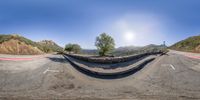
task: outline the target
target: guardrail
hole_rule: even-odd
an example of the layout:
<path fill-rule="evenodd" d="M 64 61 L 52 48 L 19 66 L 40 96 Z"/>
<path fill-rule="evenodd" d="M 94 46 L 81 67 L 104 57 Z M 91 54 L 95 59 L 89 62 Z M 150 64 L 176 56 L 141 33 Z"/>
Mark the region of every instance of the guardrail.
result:
<path fill-rule="evenodd" d="M 138 59 L 146 56 L 158 54 L 162 54 L 162 52 L 154 52 L 150 53 L 138 54 L 134 55 L 121 57 L 107 57 L 101 58 L 101 57 L 99 58 L 95 57 L 85 56 L 74 54 L 64 54 L 66 55 L 73 58 L 88 62 L 93 63 L 107 64 L 111 64 L 124 62 Z"/>

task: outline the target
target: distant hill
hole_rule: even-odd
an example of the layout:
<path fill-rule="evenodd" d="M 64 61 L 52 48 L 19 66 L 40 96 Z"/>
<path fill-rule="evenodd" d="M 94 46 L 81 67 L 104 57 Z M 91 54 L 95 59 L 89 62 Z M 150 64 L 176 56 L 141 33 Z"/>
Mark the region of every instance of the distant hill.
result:
<path fill-rule="evenodd" d="M 138 47 L 140 46 L 128 46 L 116 48 L 113 53 L 113 55 L 118 56 L 123 56 L 135 54 L 139 53 L 150 52 L 162 50 L 162 49 L 166 47 L 162 45 L 158 45 L 150 44 L 151 45 L 144 46 Z"/>
<path fill-rule="evenodd" d="M 194 52 L 198 52 L 199 54 L 200 50 L 200 35 L 198 36 L 196 36 L 190 37 L 184 40 L 178 42 L 171 46 L 170 49 L 179 50 L 179 51 Z"/>
<path fill-rule="evenodd" d="M 43 51 L 46 52 L 52 52 L 61 51 L 64 49 L 51 40 L 43 40 L 39 42 L 36 42 L 43 47 Z"/>
<path fill-rule="evenodd" d="M 130 55 L 135 53 L 140 49 L 143 47 L 133 46 L 123 46 L 125 47 L 120 47 L 115 49 L 112 54 L 116 56 Z"/>
<path fill-rule="evenodd" d="M 40 54 L 52 52 L 56 51 L 58 49 L 55 49 L 54 50 L 54 46 L 50 45 L 41 44 L 37 42 L 35 42 L 22 36 L 15 34 L 9 35 L 5 35 L 1 34 L 0 37 L 0 53 L 3 54 L 27 54 L 25 55 L 34 54 Z M 57 45 L 55 44 L 52 45 L 56 45 L 56 48 L 57 48 Z"/>
<path fill-rule="evenodd" d="M 164 45 L 160 45 L 150 44 L 151 45 L 147 45 L 141 48 L 140 51 L 151 52 L 152 51 L 156 51 L 163 50 L 163 48 L 167 48 L 168 47 Z"/>
<path fill-rule="evenodd" d="M 98 51 L 95 49 L 82 49 L 81 52 L 83 54 L 94 55 L 98 55 Z"/>
<path fill-rule="evenodd" d="M 111 55 L 118 56 L 123 56 L 135 54 L 140 53 L 147 52 L 158 51 L 164 48 L 165 47 L 166 49 L 166 47 L 162 45 L 158 45 L 150 44 L 151 45 L 144 46 L 138 47 L 140 46 L 127 46 L 116 48 L 111 54 Z M 80 52 L 84 54 L 94 55 L 98 55 L 98 51 L 95 49 L 84 49 Z"/>

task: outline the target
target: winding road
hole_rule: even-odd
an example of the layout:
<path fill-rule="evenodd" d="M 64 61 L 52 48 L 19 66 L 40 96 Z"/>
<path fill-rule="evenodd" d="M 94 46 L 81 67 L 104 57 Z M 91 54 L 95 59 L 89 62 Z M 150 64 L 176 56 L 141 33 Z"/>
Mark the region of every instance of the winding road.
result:
<path fill-rule="evenodd" d="M 50 99 L 85 100 L 114 100 L 118 99 L 129 100 L 178 100 L 200 100 L 200 61 L 197 54 L 190 54 L 182 52 L 170 51 L 165 55 L 161 56 L 157 56 L 156 59 L 146 65 L 142 69 L 135 73 L 126 77 L 121 78 L 117 79 L 101 79 L 89 76 L 85 74 L 80 72 L 73 66 L 61 55 L 48 55 L 37 57 L 28 56 L 24 58 L 31 58 L 31 60 L 0 60 L 0 99 L 17 99 L 21 100 L 34 99 Z M 12 58 L 13 56 L 2 55 L 0 58 Z M 17 58 L 23 57 L 18 55 Z"/>

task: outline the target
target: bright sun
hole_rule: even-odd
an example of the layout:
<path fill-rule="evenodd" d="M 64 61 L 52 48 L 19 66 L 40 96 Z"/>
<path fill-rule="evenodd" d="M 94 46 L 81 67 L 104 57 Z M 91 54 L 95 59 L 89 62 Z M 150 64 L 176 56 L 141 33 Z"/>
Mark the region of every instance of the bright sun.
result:
<path fill-rule="evenodd" d="M 133 32 L 126 32 L 124 35 L 125 40 L 128 42 L 130 42 L 134 40 L 135 36 Z"/>

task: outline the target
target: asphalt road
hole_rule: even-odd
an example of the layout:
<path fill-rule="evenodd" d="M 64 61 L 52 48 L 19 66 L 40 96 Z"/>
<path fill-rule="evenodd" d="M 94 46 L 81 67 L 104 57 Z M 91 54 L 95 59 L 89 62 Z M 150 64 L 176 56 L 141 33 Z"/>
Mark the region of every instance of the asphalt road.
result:
<path fill-rule="evenodd" d="M 141 70 L 137 72 L 132 75 L 122 78 L 116 79 L 100 79 L 88 76 L 82 73 L 77 70 L 61 55 L 48 55 L 26 61 L 8 61 L 0 60 L 0 99 L 17 99 L 21 100 L 34 99 L 56 99 L 79 100 L 79 99 L 86 100 L 112 100 L 121 99 L 134 100 L 132 99 L 139 100 L 191 100 L 200 100 L 200 60 L 198 59 L 190 58 L 184 55 L 184 53 L 179 53 L 171 51 L 166 55 L 157 57 L 155 60 L 148 64 Z"/>

